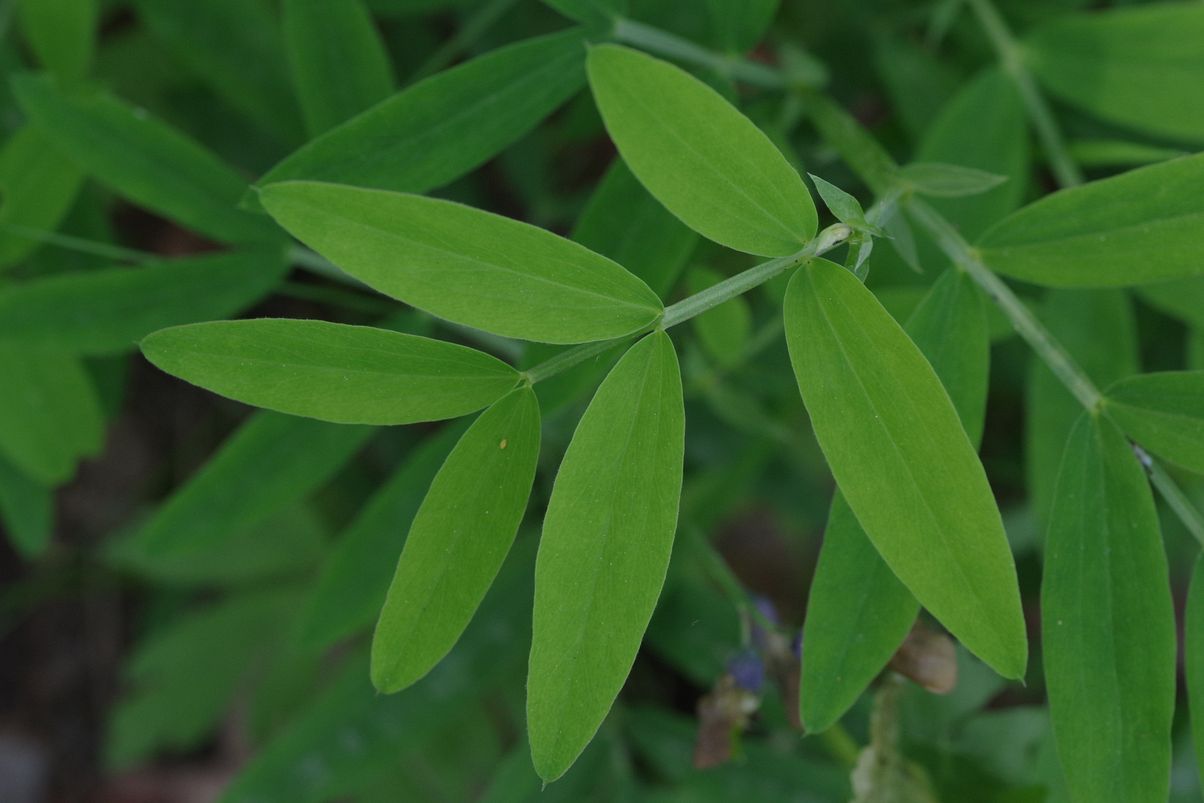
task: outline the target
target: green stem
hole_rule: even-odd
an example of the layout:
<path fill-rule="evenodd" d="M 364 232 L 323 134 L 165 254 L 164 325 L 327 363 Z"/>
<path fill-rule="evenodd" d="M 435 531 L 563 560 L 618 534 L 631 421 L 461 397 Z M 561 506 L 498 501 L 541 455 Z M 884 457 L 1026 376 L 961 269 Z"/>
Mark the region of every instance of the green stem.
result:
<path fill-rule="evenodd" d="M 846 768 L 851 770 L 856 764 L 862 748 L 843 725 L 836 723 L 818 735 L 820 740 L 829 754 L 842 763 Z"/>
<path fill-rule="evenodd" d="M 822 230 L 800 251 L 790 256 L 777 258 L 761 263 L 666 308 L 660 320 L 645 332 L 656 328 L 669 329 L 703 313 L 730 299 L 743 294 L 788 270 L 802 265 L 840 245 L 850 236 L 851 230 L 846 224 L 836 223 Z M 551 377 L 603 353 L 619 343 L 632 339 L 640 332 L 626 337 L 580 345 L 567 350 L 525 371 L 526 380 L 533 384 Z"/>
<path fill-rule="evenodd" d="M 1031 311 L 997 275 L 983 262 L 976 249 L 970 246 L 955 228 L 931 206 L 915 197 L 909 197 L 905 202 L 905 207 L 913 219 L 928 231 L 938 245 L 955 264 L 969 275 L 1010 320 L 1014 328 L 1084 407 L 1089 410 L 1095 409 L 1102 395 L 1092 381 Z"/>
<path fill-rule="evenodd" d="M 1204 547 L 1204 518 L 1166 470 L 1146 452 L 1142 447 L 1135 445 L 1135 450 L 1152 483 L 1188 530 Z"/>
<path fill-rule="evenodd" d="M 1076 186 L 1083 183 L 1083 176 L 1078 166 L 1072 158 L 1054 118 L 1053 113 L 1024 62 L 1022 47 L 1015 39 L 1002 16 L 990 0 L 968 0 L 999 58 L 1001 65 L 1015 85 L 1021 97 L 1050 165 L 1060 186 L 1065 187 Z"/>
<path fill-rule="evenodd" d="M 735 57 L 720 54 L 663 30 L 623 17 L 615 17 L 610 35 L 612 39 L 676 61 L 706 68 L 730 79 L 769 89 L 785 89 L 790 83 L 781 72 L 769 66 Z"/>

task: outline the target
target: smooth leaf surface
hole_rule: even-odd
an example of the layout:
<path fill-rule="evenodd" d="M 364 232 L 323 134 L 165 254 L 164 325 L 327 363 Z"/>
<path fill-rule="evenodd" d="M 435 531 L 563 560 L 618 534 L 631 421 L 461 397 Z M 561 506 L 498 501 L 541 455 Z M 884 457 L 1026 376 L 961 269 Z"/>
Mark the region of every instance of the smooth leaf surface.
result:
<path fill-rule="evenodd" d="M 822 731 L 836 723 L 886 665 L 912 627 L 920 605 L 881 558 L 839 491 L 834 496 L 808 601 L 803 637 L 806 660 L 802 664 L 801 717 L 808 731 Z M 972 444 L 980 442 L 984 422 L 989 370 L 989 335 L 985 308 L 981 296 L 968 276 L 958 270 L 949 270 L 939 278 L 906 323 L 906 331 L 927 359 L 945 387 Z"/>
<path fill-rule="evenodd" d="M 1184 668 L 1193 739 L 1197 761 L 1197 771 L 1204 769 L 1204 557 L 1198 557 L 1191 577 L 1186 607 L 1184 629 Z"/>
<path fill-rule="evenodd" d="M 66 89 L 47 77 L 25 76 L 14 79 L 13 85 L 21 106 L 63 153 L 89 173 L 130 200 L 218 240 L 229 242 L 279 242 L 282 238 L 268 221 L 235 207 L 248 185 L 240 176 L 197 143 L 158 120 L 102 91 L 91 89 Z"/>
<path fill-rule="evenodd" d="M 535 770 L 548 782 L 561 776 L 575 761 L 607 715 L 630 670 L 663 585 L 676 529 L 684 447 L 684 411 L 680 372 L 671 340 L 659 331 L 644 338 L 629 350 L 606 378 L 579 423 L 556 478 L 545 520 L 536 565 L 532 641 L 528 675 L 527 722 Z"/>
<path fill-rule="evenodd" d="M 1144 167 L 1049 195 L 1015 212 L 987 231 L 978 242 L 985 262 L 1000 273 L 1034 283 L 1057 287 L 1094 287 L 1129 286 L 1204 274 L 1204 263 L 1198 258 L 1204 239 L 1204 195 L 1198 190 L 1204 182 L 1204 153 Z"/>
<path fill-rule="evenodd" d="M 534 391 L 527 386 L 512 391 L 481 414 L 458 442 L 433 481 L 409 531 L 375 631 L 372 647 L 371 673 L 374 686 L 384 692 L 397 692 L 425 676 L 451 649 L 465 629 L 494 580 L 511 545 L 524 514 L 534 478 L 540 447 L 540 414 Z"/>
<path fill-rule="evenodd" d="M 1036 30 L 1024 43 L 1026 60 L 1044 86 L 1066 102 L 1103 119 L 1156 136 L 1204 144 L 1204 105 L 1200 104 L 1199 87 L 1204 70 L 1204 53 L 1198 45 L 1204 38 L 1204 8 L 1190 2 L 1167 2 L 1127 8 L 1113 8 L 1102 12 L 1067 15 Z"/>
<path fill-rule="evenodd" d="M 1021 678 L 1027 661 L 1027 645 L 1014 564 L 990 485 L 947 392 L 921 352 L 866 288 L 848 270 L 819 259 L 792 276 L 785 303 L 786 337 L 795 374 L 818 440 L 838 484 L 864 530 L 893 571 L 925 607 L 971 650 L 1007 678 Z"/>
<path fill-rule="evenodd" d="M 294 85 L 310 136 L 316 136 L 345 121 L 385 98 L 393 91 L 392 67 L 380 36 L 368 11 L 359 0 L 341 0 L 333 3 L 326 0 L 286 0 L 283 6 L 283 25 L 285 44 Z"/>
<path fill-rule="evenodd" d="M 427 79 L 388 98 L 302 147 L 268 172 L 259 184 L 301 179 L 325 181 L 417 193 L 437 188 L 471 171 L 520 138 L 584 85 L 584 41 L 580 31 L 568 31 L 522 42 L 494 51 Z"/>
<path fill-rule="evenodd" d="M 98 398 L 84 367 L 76 357 L 53 352 L 44 352 L 7 344 L 0 347 L 0 377 L 4 378 L 0 391 L 0 454 L 39 483 L 50 485 L 62 483 L 72 477 L 79 459 L 96 455 L 103 444 L 104 423 Z"/>
<path fill-rule="evenodd" d="M 37 279 L 0 289 L 0 338 L 14 343 L 84 354 L 108 354 L 134 350 L 141 338 L 163 327 L 221 318 L 239 312 L 269 293 L 278 283 L 287 266 L 279 252 L 253 251 L 149 263 L 133 268 L 118 267 Z"/>
<path fill-rule="evenodd" d="M 622 46 L 605 45 L 592 48 L 587 63 L 590 85 L 608 131 L 632 172 L 667 209 L 700 234 L 730 248 L 761 256 L 784 256 L 795 252 L 816 233 L 817 212 L 801 178 L 764 133 L 712 89 L 675 66 Z"/>
<path fill-rule="evenodd" d="M 40 247 L 39 242 L 32 234 L 55 229 L 69 209 L 78 192 L 83 179 L 81 170 L 49 141 L 48 137 L 35 126 L 27 125 L 14 133 L 0 151 L 0 226 L 15 227 L 18 231 L 0 230 L 0 271 L 18 262 Z"/>
<path fill-rule="evenodd" d="M 1082 415 L 1066 446 L 1048 531 L 1041 596 L 1044 663 L 1054 735 L 1072 800 L 1086 802 L 1161 803 L 1167 799 L 1171 757 L 1170 743 L 1175 694 L 1175 620 L 1157 514 L 1145 474 L 1120 430 L 1106 418 Z"/>
<path fill-rule="evenodd" d="M 369 498 L 355 518 L 341 534 L 323 566 L 303 609 L 298 626 L 299 638 L 305 646 L 316 650 L 327 647 L 339 639 L 370 628 L 379 616 L 404 542 L 406 529 L 412 521 L 435 475 L 467 426 L 456 422 L 428 439 L 407 456 L 388 480 Z"/>
<path fill-rule="evenodd" d="M 504 395 L 518 380 L 517 372 L 494 357 L 457 344 L 376 328 L 297 319 L 259 319 L 240 321 L 220 321 L 182 326 L 158 331 L 141 341 L 144 356 L 163 371 L 235 400 L 277 411 L 336 423 L 390 425 L 452 418 L 478 410 Z"/>
<path fill-rule="evenodd" d="M 191 0 L 136 0 L 134 6 L 143 23 L 180 63 L 266 132 L 273 134 L 282 143 L 292 143 L 302 139 L 302 120 L 291 91 L 282 33 L 273 9 L 262 0 L 206 0 L 203 4 Z"/>
<path fill-rule="evenodd" d="M 42 65 L 60 77 L 69 80 L 83 78 L 87 73 L 94 55 L 100 10 L 98 0 L 22 0 L 18 5 L 21 27 L 26 39 Z"/>
<path fill-rule="evenodd" d="M 128 538 L 114 544 L 113 555 L 117 561 L 138 564 L 218 549 L 234 537 L 297 503 L 339 471 L 369 438 L 372 428 L 334 425 L 309 419 L 264 412 L 254 415 L 220 446 L 214 455 L 180 487 Z"/>
<path fill-rule="evenodd" d="M 1154 454 L 1194 472 L 1204 474 L 1204 371 L 1146 373 L 1122 380 L 1106 389 L 1103 409 L 1119 426 L 1129 438 Z"/>
<path fill-rule="evenodd" d="M 580 245 L 533 226 L 456 203 L 413 195 L 310 182 L 292 182 L 266 186 L 260 197 L 271 214 L 290 232 L 347 272 L 385 294 L 446 319 L 505 336 L 551 343 L 571 343 L 607 339 L 636 332 L 655 321 L 663 309 L 660 301 L 647 285 L 616 263 Z"/>

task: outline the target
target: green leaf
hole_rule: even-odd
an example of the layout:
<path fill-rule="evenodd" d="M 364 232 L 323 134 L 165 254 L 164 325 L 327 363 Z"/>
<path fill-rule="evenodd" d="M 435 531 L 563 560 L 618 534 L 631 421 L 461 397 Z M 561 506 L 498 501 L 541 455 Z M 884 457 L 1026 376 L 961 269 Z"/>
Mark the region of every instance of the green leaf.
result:
<path fill-rule="evenodd" d="M 602 25 L 612 22 L 615 17 L 625 14 L 628 8 L 628 0 L 543 0 L 545 4 L 555 9 L 567 17 L 582 23 L 593 25 Z"/>
<path fill-rule="evenodd" d="M 544 229 L 448 201 L 413 195 L 309 182 L 290 182 L 266 186 L 260 196 L 267 209 L 287 230 L 353 276 L 381 292 L 442 318 L 505 336 L 552 343 L 570 343 L 609 339 L 636 332 L 656 321 L 663 308 L 659 298 L 643 282 L 612 261 Z"/>
<path fill-rule="evenodd" d="M 1038 312 L 1041 320 L 1074 361 L 1098 387 L 1105 387 L 1138 371 L 1138 347 L 1136 323 L 1130 301 L 1122 290 L 1055 290 L 1047 293 Z M 1065 442 L 1082 411 L 1082 405 L 1042 361 L 1033 356 L 1025 390 L 1025 470 L 1029 495 L 1039 523 L 1046 524 L 1051 506 Z"/>
<path fill-rule="evenodd" d="M 436 473 L 467 426 L 457 421 L 426 441 L 405 458 L 393 475 L 369 498 L 353 521 L 345 528 L 323 566 L 304 607 L 298 627 L 300 643 L 315 650 L 325 648 L 340 639 L 371 627 L 379 616 L 404 540 L 404 530 L 412 521 Z"/>
<path fill-rule="evenodd" d="M 1160 311 L 1177 318 L 1194 328 L 1204 330 L 1204 277 L 1203 276 L 1139 286 L 1136 290 L 1141 299 Z"/>
<path fill-rule="evenodd" d="M 1204 69 L 1204 53 L 1198 44 L 1204 39 L 1204 8 L 1192 2 L 1169 3 L 1070 15 L 1039 28 L 1023 43 L 1026 60 L 1043 85 L 1064 101 L 1108 121 L 1160 137 L 1204 144 L 1204 106 L 1199 101 L 1199 88 Z"/>
<path fill-rule="evenodd" d="M 864 211 L 859 201 L 852 195 L 833 184 L 813 174 L 809 174 L 816 187 L 818 193 L 831 213 L 840 221 L 856 228 L 865 228 L 869 226 L 866 220 Z"/>
<path fill-rule="evenodd" d="M 528 385 L 511 392 L 482 413 L 459 441 L 436 476 L 412 524 L 374 634 L 371 665 L 372 682 L 381 692 L 397 692 L 425 676 L 455 645 L 494 580 L 513 541 L 527 505 L 540 452 L 540 414 L 534 391 Z"/>
<path fill-rule="evenodd" d="M 1153 165 L 1051 194 L 1017 211 L 987 231 L 978 242 L 984 259 L 992 268 L 1008 276 L 1048 286 L 1069 287 L 1128 286 L 1204 274 L 1199 252 L 1204 242 L 1204 195 L 1198 190 L 1204 182 L 1204 153 Z"/>
<path fill-rule="evenodd" d="M 417 193 L 438 188 L 467 173 L 512 144 L 581 88 L 584 83 L 584 50 L 582 33 L 573 30 L 530 40 L 502 48 L 427 79 L 387 99 L 302 147 L 268 172 L 259 184 L 301 179 L 317 180 Z"/>
<path fill-rule="evenodd" d="M 740 363 L 744 358 L 752 332 L 752 314 L 747 299 L 737 295 L 693 320 L 693 327 L 703 348 L 710 357 L 723 367 L 731 367 Z M 691 294 L 696 294 L 722 281 L 725 277 L 716 271 L 706 268 L 693 268 L 688 275 L 686 285 Z"/>
<path fill-rule="evenodd" d="M 920 606 L 879 555 L 839 490 L 834 497 L 808 601 L 802 641 L 807 658 L 802 664 L 801 717 L 809 732 L 824 731 L 840 718 L 884 668 L 914 624 Z M 984 422 L 989 368 L 989 340 L 986 313 L 982 298 L 970 278 L 961 271 L 950 269 L 939 278 L 911 316 L 905 328 L 943 383 L 973 445 L 980 441 Z"/>
<path fill-rule="evenodd" d="M 12 84 L 23 109 L 66 155 L 89 173 L 130 200 L 211 237 L 228 242 L 278 242 L 283 239 L 269 221 L 235 208 L 247 185 L 239 175 L 198 144 L 163 123 L 101 91 L 90 89 L 65 89 L 47 77 L 20 76 Z"/>
<path fill-rule="evenodd" d="M 152 758 L 160 750 L 182 751 L 196 748 L 217 729 L 259 660 L 276 645 L 281 633 L 280 623 L 296 605 L 296 593 L 291 590 L 267 590 L 233 596 L 216 604 L 189 610 L 184 616 L 139 642 L 124 668 L 125 682 L 134 688 L 120 700 L 110 718 L 105 746 L 107 764 L 111 767 L 124 767 Z"/>
<path fill-rule="evenodd" d="M 51 144 L 46 134 L 30 124 L 20 129 L 11 136 L 0 151 L 0 270 L 19 262 L 40 247 L 35 233 L 54 230 L 69 210 L 83 180 L 82 172 Z M 12 226 L 16 231 L 4 230 Z"/>
<path fill-rule="evenodd" d="M 94 54 L 100 11 L 97 0 L 22 0 L 18 4 L 22 29 L 26 39 L 42 65 L 63 79 L 71 80 L 83 78 L 87 74 Z"/>
<path fill-rule="evenodd" d="M 919 194 L 935 197 L 954 198 L 981 194 L 1007 181 L 1007 177 L 974 168 L 950 164 L 926 162 L 914 162 L 901 167 L 898 174 L 901 181 L 913 191 Z"/>
<path fill-rule="evenodd" d="M 770 26 L 778 10 L 780 0 L 706 0 L 705 7 L 710 24 L 711 38 L 724 51 L 737 54 L 742 54 L 754 48 L 761 40 Z"/>
<path fill-rule="evenodd" d="M 381 38 L 369 13 L 359 0 L 343 0 L 333 3 L 326 0 L 286 0 L 283 6 L 283 31 L 294 84 L 310 136 L 316 136 L 342 123 L 391 94 L 393 90 L 392 68 Z"/>
<path fill-rule="evenodd" d="M 1167 576 L 1168 569 L 1152 494 L 1142 469 L 1120 430 L 1105 418 L 1083 414 L 1067 442 L 1048 532 L 1041 593 L 1044 664 L 1054 736 L 1073 801 L 1123 800 L 1127 803 L 1161 803 L 1167 800 L 1171 758 L 1171 730 L 1175 697 L 1176 661 L 1175 619 Z"/>
<path fill-rule="evenodd" d="M 1124 379 L 1108 388 L 1105 393 L 1103 410 L 1130 438 L 1152 453 L 1191 471 L 1204 474 L 1204 370 L 1145 374 Z"/>
<path fill-rule="evenodd" d="M 52 534 L 54 513 L 53 509 L 54 499 L 50 489 L 45 485 L 36 481 L 0 455 L 0 519 L 8 541 L 18 554 L 28 557 L 35 557 L 43 552 L 49 543 Z"/>
<path fill-rule="evenodd" d="M 645 190 L 621 159 L 616 159 L 590 198 L 573 231 L 573 239 L 584 246 L 621 264 L 649 285 L 660 298 L 667 298 L 698 241 L 697 235 L 673 216 Z"/>
<path fill-rule="evenodd" d="M 261 128 L 285 144 L 302 140 L 303 125 L 291 89 L 280 26 L 272 8 L 262 0 L 207 0 L 203 4 L 191 0 L 135 0 L 134 6 L 143 23 L 185 67 Z"/>
<path fill-rule="evenodd" d="M 548 782 L 561 776 L 575 761 L 607 715 L 630 670 L 664 582 L 677 522 L 684 444 L 684 412 L 680 373 L 672 343 L 663 331 L 645 337 L 628 351 L 606 378 L 579 423 L 557 475 L 547 512 L 536 565 L 532 642 L 528 676 L 527 721 L 535 770 Z"/>
<path fill-rule="evenodd" d="M 217 551 L 233 537 L 296 504 L 340 470 L 373 433 L 372 428 L 334 425 L 308 419 L 259 412 L 242 425 L 195 474 L 166 500 L 135 533 L 113 545 L 113 557 L 118 563 L 149 564 L 158 559 L 176 560 L 190 553 Z"/>
<path fill-rule="evenodd" d="M 945 389 L 924 356 L 866 288 L 851 273 L 830 262 L 818 259 L 792 276 L 785 304 L 786 333 L 792 364 L 818 440 L 838 484 L 871 541 L 895 573 L 923 605 L 969 648 L 1006 678 L 1022 677 L 1027 660 L 1027 645 L 1013 560 L 987 478 Z"/>
<path fill-rule="evenodd" d="M 1204 771 L 1204 556 L 1197 557 L 1190 582 L 1186 606 L 1184 629 L 1184 650 L 1185 676 L 1193 739 L 1197 761 L 1197 771 Z"/>
<path fill-rule="evenodd" d="M 71 478 L 80 459 L 98 454 L 103 443 L 104 427 L 101 409 L 94 389 L 82 364 L 73 356 L 5 345 L 0 348 L 0 375 L 4 380 L 0 393 L 0 454 L 41 484 L 57 485 Z"/>
<path fill-rule="evenodd" d="M 587 63 L 590 85 L 609 133 L 632 172 L 667 209 L 700 234 L 730 248 L 761 256 L 781 256 L 795 253 L 816 233 L 816 209 L 798 173 L 761 131 L 711 88 L 675 66 L 630 49 L 612 44 L 591 48 Z"/>
<path fill-rule="evenodd" d="M 118 267 L 37 279 L 0 290 L 0 338 L 14 343 L 84 354 L 108 354 L 134 350 L 142 337 L 166 326 L 209 320 L 239 312 L 269 293 L 278 283 L 287 266 L 279 252 L 242 252 L 145 264 L 136 268 Z"/>
<path fill-rule="evenodd" d="M 161 370 L 229 398 L 280 412 L 346 424 L 395 425 L 452 418 L 476 411 L 498 399 L 517 384 L 518 372 L 494 357 L 460 345 L 377 328 L 296 319 L 259 319 L 239 321 L 219 321 L 174 327 L 156 332 L 141 341 L 143 354 Z"/>

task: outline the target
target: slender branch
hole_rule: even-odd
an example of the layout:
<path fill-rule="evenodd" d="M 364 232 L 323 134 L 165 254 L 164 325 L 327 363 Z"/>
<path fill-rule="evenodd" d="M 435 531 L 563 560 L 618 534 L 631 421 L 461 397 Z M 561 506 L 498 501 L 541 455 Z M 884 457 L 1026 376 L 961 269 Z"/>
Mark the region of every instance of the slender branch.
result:
<path fill-rule="evenodd" d="M 791 83 L 783 73 L 767 65 L 717 53 L 666 31 L 623 17 L 615 17 L 610 35 L 613 40 L 662 56 L 685 63 L 706 68 L 728 78 L 768 89 L 784 89 Z"/>
<path fill-rule="evenodd" d="M 1140 446 L 1135 444 L 1134 448 L 1152 483 L 1192 535 L 1204 547 L 1204 517 L 1165 469 Z"/>
<path fill-rule="evenodd" d="M 822 230 L 797 253 L 787 257 L 779 257 L 757 265 L 666 308 L 658 321 L 644 331 L 670 328 L 693 318 L 732 298 L 743 294 L 788 270 L 802 265 L 835 248 L 848 239 L 852 229 L 842 223 L 836 223 Z M 525 372 L 526 380 L 533 384 L 551 377 L 603 353 L 619 343 L 632 339 L 642 332 L 621 338 L 584 344 L 569 349 L 537 365 Z"/>
<path fill-rule="evenodd" d="M 1060 186 L 1065 187 L 1076 186 L 1083 183 L 1082 173 L 1073 159 L 1056 123 L 1052 111 L 1024 62 L 1022 48 L 1012 34 L 1001 14 L 990 0 L 968 0 L 999 58 L 1001 65 L 1017 88 L 1051 167 Z"/>

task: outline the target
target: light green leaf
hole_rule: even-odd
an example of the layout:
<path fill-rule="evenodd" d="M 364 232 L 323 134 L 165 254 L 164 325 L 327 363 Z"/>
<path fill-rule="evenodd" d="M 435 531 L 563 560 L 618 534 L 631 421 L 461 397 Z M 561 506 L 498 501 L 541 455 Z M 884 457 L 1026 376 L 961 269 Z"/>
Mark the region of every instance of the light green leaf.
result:
<path fill-rule="evenodd" d="M 293 81 L 310 136 L 318 135 L 356 115 L 389 95 L 393 90 L 392 68 L 381 38 L 369 13 L 359 0 L 286 0 L 283 6 L 283 30 Z"/>
<path fill-rule="evenodd" d="M 94 54 L 100 9 L 97 0 L 20 0 L 18 4 L 22 29 L 26 39 L 42 65 L 63 79 L 71 80 L 83 78 L 87 74 Z"/>
<path fill-rule="evenodd" d="M 103 444 L 104 427 L 101 409 L 94 389 L 82 364 L 73 356 L 6 345 L 0 347 L 0 377 L 4 378 L 0 391 L 0 454 L 41 484 L 57 485 L 71 478 L 80 459 L 96 455 Z"/>
<path fill-rule="evenodd" d="M 818 440 L 838 484 L 872 542 L 894 572 L 924 606 L 969 648 L 1006 678 L 1022 677 L 1027 659 L 1027 646 L 1014 563 L 987 478 L 945 389 L 924 356 L 866 288 L 851 273 L 828 261 L 817 260 L 793 275 L 785 303 L 786 333 L 792 364 Z"/>
<path fill-rule="evenodd" d="M 527 719 L 535 770 L 548 782 L 559 777 L 572 765 L 607 715 L 630 670 L 664 582 L 677 521 L 684 445 L 684 414 L 681 379 L 674 347 L 664 331 L 651 334 L 632 347 L 606 378 L 579 423 L 556 478 L 546 517 L 536 565 L 532 641 L 528 678 Z"/>
<path fill-rule="evenodd" d="M 913 625 L 920 606 L 879 555 L 839 491 L 834 496 L 809 597 L 803 635 L 804 651 L 807 657 L 802 666 L 801 717 L 809 732 L 823 731 L 837 721 L 884 668 Z M 940 277 L 912 315 L 905 328 L 944 384 L 973 445 L 980 441 L 984 422 L 989 368 L 989 339 L 985 306 L 973 282 L 963 272 L 951 269 Z"/>
<path fill-rule="evenodd" d="M 590 84 L 607 129 L 627 164 L 652 195 L 695 231 L 725 246 L 756 255 L 781 257 L 795 252 L 816 233 L 817 213 L 802 180 L 766 135 L 711 88 L 675 66 L 630 49 L 613 45 L 592 47 L 587 63 Z"/>
<path fill-rule="evenodd" d="M 955 198 L 981 194 L 1007 181 L 1007 177 L 974 168 L 950 164 L 927 162 L 914 162 L 901 167 L 898 174 L 901 181 L 913 191 L 922 195 L 947 198 Z"/>
<path fill-rule="evenodd" d="M 1185 676 L 1193 739 L 1197 761 L 1197 772 L 1204 772 L 1204 555 L 1197 558 L 1190 582 L 1186 608 L 1184 628 L 1184 650 Z"/>
<path fill-rule="evenodd" d="M 457 417 L 486 407 L 516 385 L 518 374 L 511 367 L 491 356 L 460 345 L 372 327 L 352 326 L 315 320 L 257 319 L 240 321 L 219 321 L 175 327 L 153 333 L 142 341 L 142 353 L 161 370 L 222 395 L 259 407 L 336 423 L 392 425 Z"/>
<path fill-rule="evenodd" d="M 113 545 L 112 556 L 118 563 L 149 564 L 160 558 L 176 560 L 190 553 L 218 551 L 230 540 L 273 515 L 294 506 L 341 469 L 372 434 L 372 428 L 336 425 L 266 412 L 256 414 L 243 424 L 192 477 L 169 497 L 135 533 Z"/>
<path fill-rule="evenodd" d="M 1040 319 L 1075 362 L 1098 387 L 1105 387 L 1138 371 L 1138 347 L 1136 323 L 1130 301 L 1122 290 L 1055 290 L 1047 293 L 1039 310 Z M 1042 361 L 1033 356 L 1025 390 L 1025 470 L 1029 495 L 1039 523 L 1047 523 L 1066 439 L 1082 411 L 1082 405 Z"/>
<path fill-rule="evenodd" d="M 637 332 L 657 320 L 663 308 L 659 298 L 643 282 L 612 261 L 547 231 L 518 221 L 440 199 L 320 183 L 290 182 L 266 186 L 260 197 L 270 213 L 290 232 L 353 276 L 385 294 L 446 319 L 505 336 L 552 343 L 571 343 L 607 339 Z"/>
<path fill-rule="evenodd" d="M 272 134 L 282 143 L 293 143 L 302 139 L 303 125 L 291 89 L 280 26 L 272 8 L 262 0 L 205 0 L 204 4 L 189 0 L 135 0 L 134 6 L 143 23 L 186 68 L 211 87 L 263 130 Z"/>
<path fill-rule="evenodd" d="M 1169 2 L 1137 7 L 1068 15 L 1036 30 L 1024 43 L 1025 58 L 1043 85 L 1064 101 L 1108 121 L 1157 136 L 1204 144 L 1204 104 L 1200 103 L 1199 88 L 1204 69 L 1204 52 L 1198 44 L 1204 39 L 1204 9 L 1198 3 Z"/>
<path fill-rule="evenodd" d="M 1103 409 L 1130 438 L 1152 453 L 1194 472 L 1204 474 L 1204 370 L 1145 374 L 1121 380 L 1106 390 Z"/>
<path fill-rule="evenodd" d="M 152 332 L 167 326 L 221 318 L 242 310 L 272 291 L 287 267 L 279 252 L 240 252 L 148 264 L 133 268 L 118 267 L 37 279 L 0 290 L 0 338 L 14 343 L 84 354 L 112 354 L 136 349 L 138 340 Z"/>
<path fill-rule="evenodd" d="M 22 260 L 40 246 L 35 233 L 54 230 L 68 211 L 77 194 L 83 179 L 83 173 L 51 143 L 46 134 L 30 124 L 16 131 L 0 150 L 0 271 Z M 5 227 L 15 227 L 16 231 L 6 231 Z"/>
<path fill-rule="evenodd" d="M 752 332 L 752 314 L 747 299 L 738 295 L 694 319 L 692 325 L 705 352 L 721 366 L 730 367 L 738 364 L 744 357 Z M 691 294 L 697 294 L 722 281 L 726 277 L 713 270 L 701 267 L 692 269 L 687 276 L 686 286 Z"/>
<path fill-rule="evenodd" d="M 1204 262 L 1198 257 L 1204 242 L 1204 194 L 1199 191 L 1204 182 L 1204 153 L 1153 165 L 1051 194 L 1017 211 L 987 231 L 978 242 L 984 259 L 992 268 L 1008 276 L 1048 286 L 1071 287 L 1128 286 L 1204 274 Z"/>
<path fill-rule="evenodd" d="M 434 480 L 412 524 L 375 631 L 372 647 L 371 673 L 374 686 L 384 692 L 397 692 L 422 678 L 452 649 L 492 584 L 513 541 L 527 505 L 539 456 L 540 414 L 534 391 L 527 385 L 511 392 L 482 413 L 453 449 Z"/>
<path fill-rule="evenodd" d="M 468 173 L 514 142 L 579 90 L 584 83 L 584 46 L 581 32 L 574 30 L 529 40 L 494 51 L 427 79 L 387 99 L 309 143 L 275 166 L 260 180 L 261 184 L 300 179 L 317 180 L 417 193 L 434 189 Z"/>
<path fill-rule="evenodd" d="M 573 231 L 573 239 L 586 247 L 619 263 L 646 282 L 660 298 L 667 298 L 698 241 L 697 235 L 665 210 L 642 186 L 621 159 L 616 159 L 590 198 Z"/>
<path fill-rule="evenodd" d="M 161 122 L 103 92 L 92 89 L 64 89 L 48 77 L 24 76 L 14 79 L 13 86 L 23 109 L 71 160 L 128 199 L 216 239 L 228 242 L 278 242 L 283 239 L 268 221 L 235 207 L 247 186 L 240 176 L 195 142 Z"/>
<path fill-rule="evenodd" d="M 1168 570 L 1152 494 L 1142 469 L 1120 430 L 1105 418 L 1083 414 L 1067 442 L 1047 538 L 1041 595 L 1044 663 L 1054 735 L 1072 800 L 1164 803 L 1168 795 L 1176 668 L 1175 620 L 1167 574 Z"/>
<path fill-rule="evenodd" d="M 0 455 L 0 520 L 9 542 L 18 554 L 28 557 L 34 557 L 42 553 L 49 543 L 52 534 L 54 513 L 53 508 L 54 499 L 50 489 L 45 485 L 36 481 Z"/>
<path fill-rule="evenodd" d="M 371 627 L 379 615 L 405 538 L 405 530 L 412 521 L 436 473 L 467 426 L 457 422 L 430 438 L 404 459 L 392 476 L 372 495 L 340 536 L 324 564 L 304 607 L 298 629 L 302 644 L 315 650 L 325 648 L 340 639 Z"/>
<path fill-rule="evenodd" d="M 869 226 L 866 220 L 864 211 L 859 201 L 852 195 L 833 184 L 813 174 L 809 174 L 816 187 L 818 193 L 831 213 L 840 221 L 856 228 L 865 228 Z"/>

